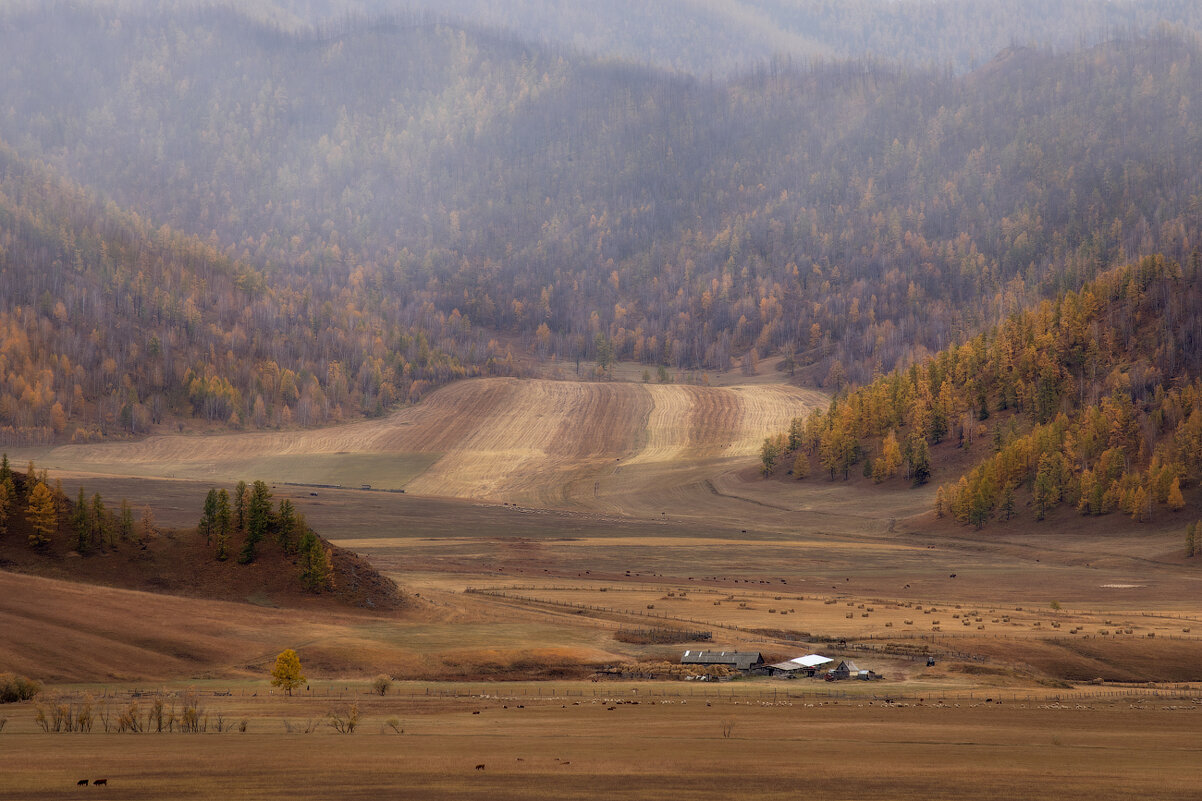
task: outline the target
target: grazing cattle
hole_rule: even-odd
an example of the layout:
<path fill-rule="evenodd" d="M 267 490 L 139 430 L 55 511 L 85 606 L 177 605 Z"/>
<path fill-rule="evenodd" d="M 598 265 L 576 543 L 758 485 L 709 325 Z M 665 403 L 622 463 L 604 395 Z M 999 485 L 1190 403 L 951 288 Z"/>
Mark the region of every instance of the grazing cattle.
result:
<path fill-rule="evenodd" d="M 107 781 L 106 777 L 101 779 L 97 779 L 93 781 L 93 785 L 98 786 L 102 785 L 107 786 Z"/>
<path fill-rule="evenodd" d="M 82 779 L 77 781 L 77 786 L 88 786 L 90 780 L 86 779 Z"/>
<path fill-rule="evenodd" d="M 486 770 L 485 769 L 485 764 L 482 763 L 475 766 L 475 770 L 480 771 Z"/>
<path fill-rule="evenodd" d="M 477 710 L 472 712 L 473 715 L 477 715 L 481 714 L 479 710 Z"/>

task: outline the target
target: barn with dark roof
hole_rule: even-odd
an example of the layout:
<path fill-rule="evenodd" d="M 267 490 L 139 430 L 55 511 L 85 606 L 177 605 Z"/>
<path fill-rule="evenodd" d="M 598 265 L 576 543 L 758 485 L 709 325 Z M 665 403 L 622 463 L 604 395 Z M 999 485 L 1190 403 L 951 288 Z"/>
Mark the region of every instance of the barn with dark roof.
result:
<path fill-rule="evenodd" d="M 721 665 L 745 672 L 749 672 L 763 666 L 764 661 L 760 652 L 720 651 L 690 650 L 685 652 L 681 660 L 681 664 L 692 665 Z"/>

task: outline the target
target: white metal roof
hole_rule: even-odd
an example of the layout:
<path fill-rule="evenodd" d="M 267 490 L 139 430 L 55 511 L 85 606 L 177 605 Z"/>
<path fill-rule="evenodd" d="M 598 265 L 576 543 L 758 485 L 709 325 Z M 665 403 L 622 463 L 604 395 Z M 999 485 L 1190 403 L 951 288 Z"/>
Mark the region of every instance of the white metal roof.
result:
<path fill-rule="evenodd" d="M 833 662 L 835 660 L 816 654 L 812 654 L 800 657 L 790 660 L 790 661 L 804 667 L 816 667 Z"/>

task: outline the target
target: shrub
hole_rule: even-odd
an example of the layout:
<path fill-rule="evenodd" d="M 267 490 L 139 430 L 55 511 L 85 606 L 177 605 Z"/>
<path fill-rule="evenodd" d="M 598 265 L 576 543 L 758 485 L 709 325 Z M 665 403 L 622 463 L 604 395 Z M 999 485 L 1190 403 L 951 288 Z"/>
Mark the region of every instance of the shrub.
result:
<path fill-rule="evenodd" d="M 372 684 L 373 691 L 382 696 L 386 695 L 391 686 L 392 682 L 391 677 L 385 674 L 380 674 L 373 679 Z"/>
<path fill-rule="evenodd" d="M 41 685 L 35 681 L 13 673 L 2 673 L 0 677 L 0 703 L 8 703 L 22 701 L 31 699 L 41 691 Z"/>
<path fill-rule="evenodd" d="M 331 709 L 327 715 L 329 725 L 338 732 L 344 734 L 353 734 L 358 725 L 359 719 L 359 711 L 357 703 L 352 703 L 349 707 L 338 709 Z"/>

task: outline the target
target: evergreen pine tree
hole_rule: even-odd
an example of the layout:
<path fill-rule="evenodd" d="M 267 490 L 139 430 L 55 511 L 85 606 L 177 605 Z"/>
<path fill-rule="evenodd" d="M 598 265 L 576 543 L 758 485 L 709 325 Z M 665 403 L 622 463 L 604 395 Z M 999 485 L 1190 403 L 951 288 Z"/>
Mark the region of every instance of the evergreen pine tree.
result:
<path fill-rule="evenodd" d="M 246 531 L 247 521 L 247 506 L 249 498 L 248 489 L 247 485 L 245 481 L 239 481 L 235 488 L 234 497 L 234 523 L 236 528 L 240 533 Z"/>
<path fill-rule="evenodd" d="M 931 476 L 929 449 L 925 439 L 919 437 L 914 444 L 911 460 L 911 473 L 914 486 L 925 485 Z"/>
<path fill-rule="evenodd" d="M 75 538 L 75 548 L 78 553 L 83 554 L 87 552 L 89 545 L 89 538 L 91 530 L 91 523 L 89 519 L 89 509 L 86 499 L 84 489 L 81 485 L 71 519 L 72 528 Z"/>
<path fill-rule="evenodd" d="M 211 488 L 207 493 L 202 510 L 202 516 L 198 526 L 199 533 L 203 535 L 205 539 L 206 547 L 211 545 L 215 527 L 215 521 L 217 502 L 217 490 Z"/>
<path fill-rule="evenodd" d="M 293 503 L 288 499 L 281 499 L 275 521 L 276 540 L 286 554 L 292 554 L 296 552 L 298 544 L 295 537 L 296 529 L 296 517 Z"/>
<path fill-rule="evenodd" d="M 231 526 L 231 512 L 228 492 L 223 488 L 217 493 L 214 518 L 217 547 L 216 557 L 218 561 L 225 561 L 228 557 L 228 544 Z"/>
<path fill-rule="evenodd" d="M 102 546 L 107 544 L 112 547 L 111 530 L 107 512 L 99 493 L 95 493 L 92 498 L 90 518 L 92 527 L 91 535 L 93 544 L 97 546 Z"/>
<path fill-rule="evenodd" d="M 246 536 L 244 546 L 239 556 L 239 562 L 245 564 L 253 562 L 256 557 L 256 549 L 272 526 L 272 508 L 270 491 L 265 483 L 257 480 L 253 484 L 246 506 Z"/>
<path fill-rule="evenodd" d="M 134 530 L 134 524 L 132 510 L 127 500 L 123 498 L 121 502 L 121 506 L 119 532 L 119 536 L 122 541 L 128 541 L 133 538 Z"/>

